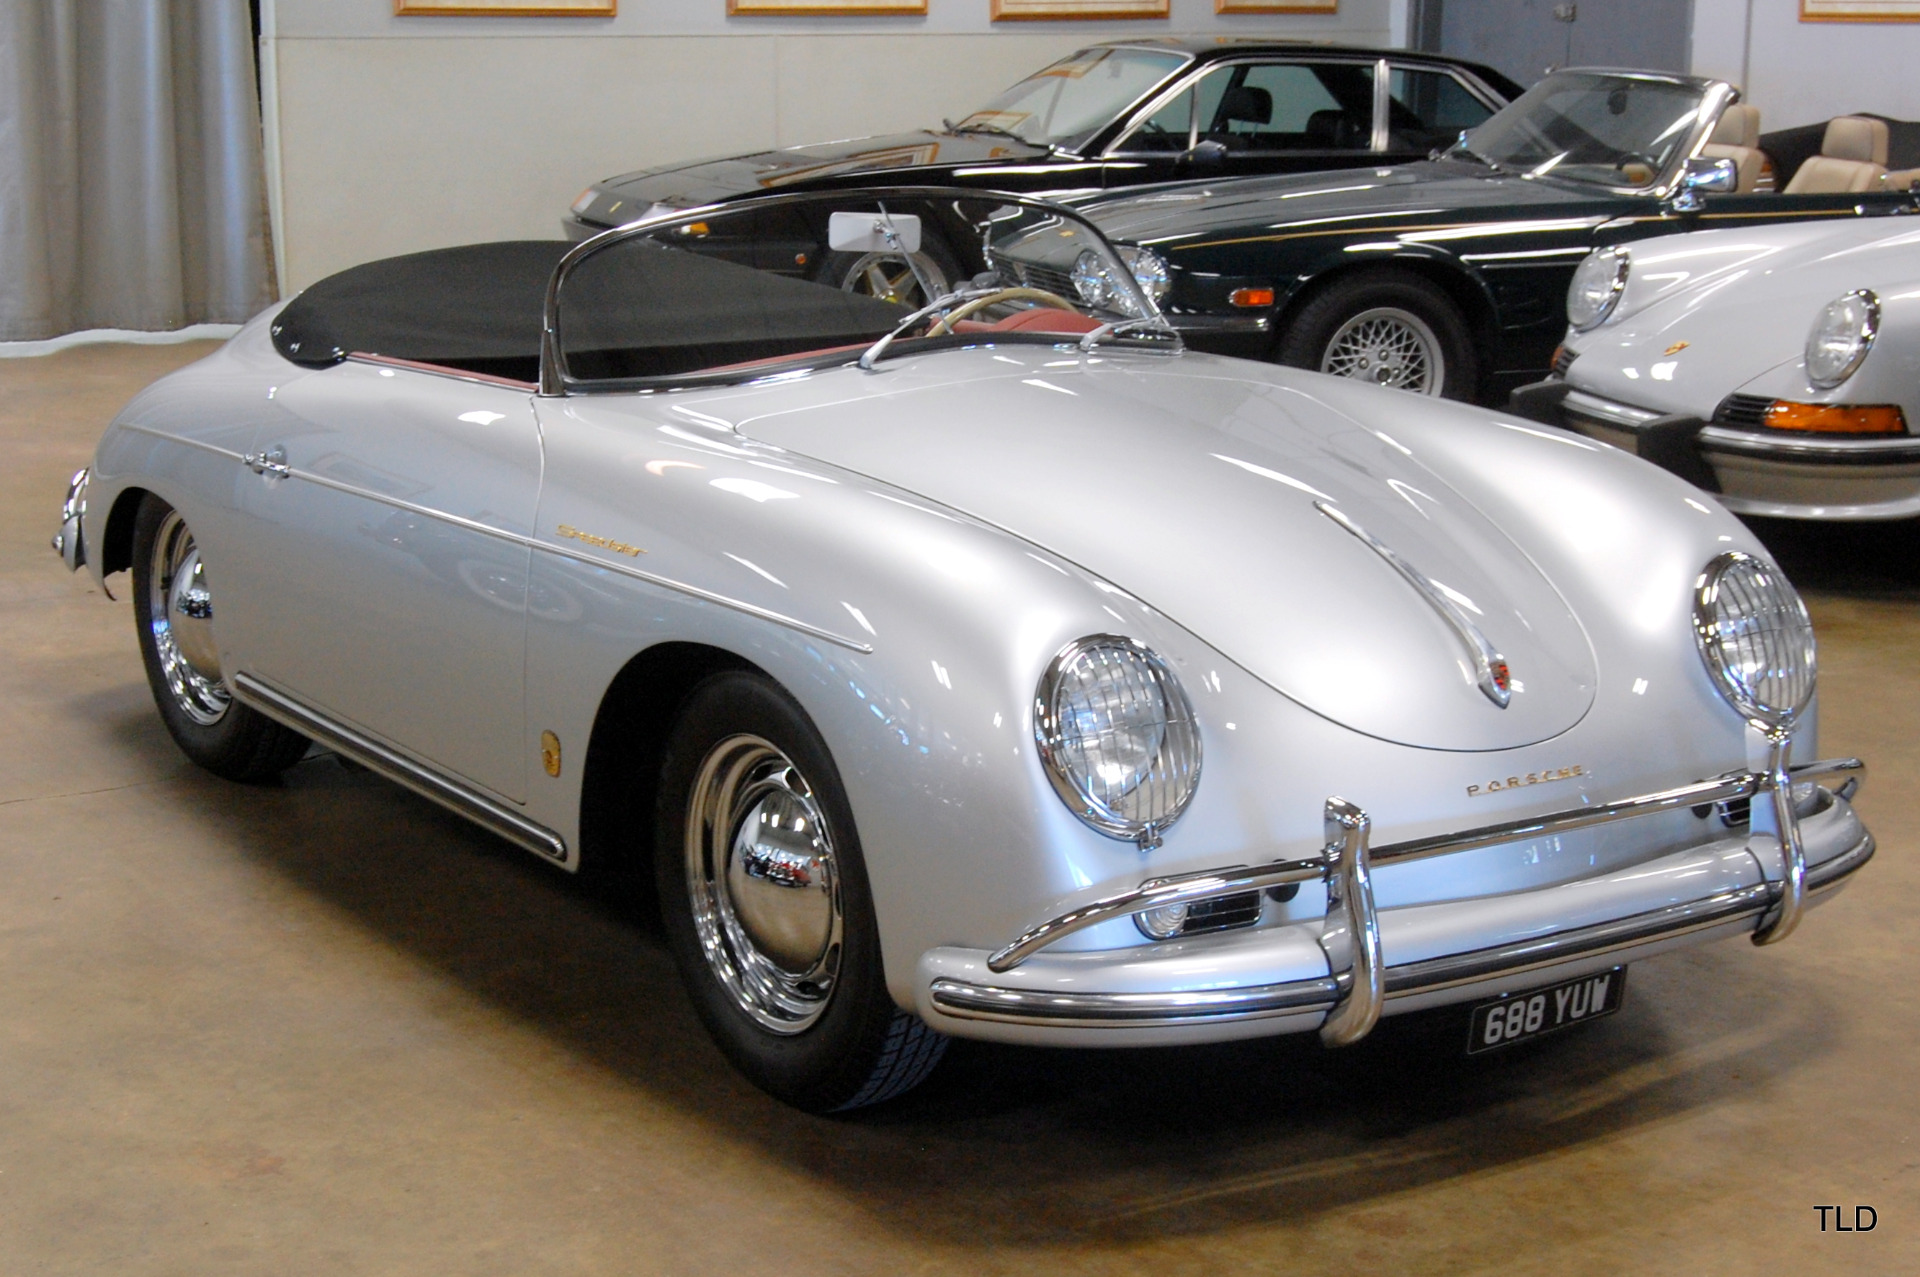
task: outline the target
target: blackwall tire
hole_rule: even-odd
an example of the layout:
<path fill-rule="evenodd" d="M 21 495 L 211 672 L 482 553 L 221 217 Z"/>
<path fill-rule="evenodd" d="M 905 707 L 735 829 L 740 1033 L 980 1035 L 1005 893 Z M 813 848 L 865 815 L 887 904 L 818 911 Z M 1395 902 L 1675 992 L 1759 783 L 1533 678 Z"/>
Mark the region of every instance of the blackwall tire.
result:
<path fill-rule="evenodd" d="M 1342 278 L 1314 297 L 1291 319 L 1276 348 L 1277 362 L 1434 396 L 1470 401 L 1477 395 L 1479 367 L 1468 324 L 1448 294 L 1428 280 L 1406 271 L 1382 270 Z"/>
<path fill-rule="evenodd" d="M 144 495 L 135 517 L 132 570 L 135 617 L 144 666 L 160 715 L 175 743 L 192 762 L 215 774 L 239 782 L 269 781 L 297 761 L 309 750 L 309 740 L 233 699 L 225 681 L 213 635 L 217 603 L 214 586 L 218 574 L 208 572 L 190 528 L 175 509 L 153 494 Z"/>
<path fill-rule="evenodd" d="M 664 933 L 694 1007 L 723 1053 L 755 1085 L 792 1106 L 816 1113 L 857 1108 L 895 1097 L 923 1081 L 943 1055 L 947 1040 L 895 1005 L 886 989 L 875 916 L 851 812 L 824 741 L 800 707 L 771 681 L 753 672 L 731 671 L 710 676 L 688 697 L 664 754 L 655 822 L 655 869 Z"/>

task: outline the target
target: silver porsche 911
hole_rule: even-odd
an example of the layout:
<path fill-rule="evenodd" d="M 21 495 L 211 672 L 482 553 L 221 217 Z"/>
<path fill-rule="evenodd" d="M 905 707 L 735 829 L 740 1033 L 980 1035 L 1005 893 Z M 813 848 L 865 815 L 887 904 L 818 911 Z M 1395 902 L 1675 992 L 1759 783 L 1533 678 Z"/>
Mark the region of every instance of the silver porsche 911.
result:
<path fill-rule="evenodd" d="M 904 189 L 783 196 L 634 223 L 581 243 L 483 244 L 356 266 L 253 321 L 220 352 L 151 386 L 119 414 L 70 492 L 56 548 L 100 579 L 125 570 L 158 711 L 189 758 L 234 781 L 267 779 L 324 744 L 569 870 L 623 864 L 649 876 L 690 998 L 723 1050 L 755 1083 L 796 1106 L 827 1111 L 885 1100 L 922 1080 L 952 1035 L 1034 1044 L 1131 1047 L 1315 1031 L 1333 1047 L 1364 1038 L 1383 1015 L 1460 1003 L 1464 1050 L 1503 1048 L 1616 1011 L 1630 961 L 1728 935 L 1777 942 L 1874 853 L 1850 803 L 1862 764 L 1815 759 L 1815 643 L 1802 601 L 1740 522 L 1667 473 L 1614 449 L 1515 418 L 1284 368 L 1186 352 L 1110 243 L 1071 211 L 1011 195 Z M 920 306 L 821 285 L 754 228 L 803 218 L 836 250 L 907 265 L 930 224 L 972 245 L 972 281 Z M 1071 267 L 1072 293 L 996 282 L 995 253 L 1044 241 Z"/>

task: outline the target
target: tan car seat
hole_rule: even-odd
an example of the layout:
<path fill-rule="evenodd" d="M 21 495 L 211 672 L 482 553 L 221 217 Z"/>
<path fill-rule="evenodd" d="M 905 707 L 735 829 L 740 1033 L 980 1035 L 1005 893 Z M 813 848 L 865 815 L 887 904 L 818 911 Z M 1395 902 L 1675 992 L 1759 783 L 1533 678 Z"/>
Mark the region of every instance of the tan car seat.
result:
<path fill-rule="evenodd" d="M 1771 161 L 1759 147 L 1760 113 L 1758 107 L 1735 103 L 1724 110 L 1701 154 L 1708 158 L 1726 158 L 1734 161 L 1738 175 L 1737 192 L 1744 193 L 1775 190 L 1775 180 Z"/>
<path fill-rule="evenodd" d="M 1819 193 L 1853 193 L 1883 189 L 1890 133 L 1885 121 L 1859 116 L 1843 116 L 1832 119 L 1826 127 L 1820 154 L 1805 161 L 1786 187 L 1786 194 Z"/>
<path fill-rule="evenodd" d="M 1920 181 L 1920 167 L 1902 170 L 1890 171 L 1884 175 L 1883 183 L 1888 189 L 1902 191 L 1913 189 Z"/>

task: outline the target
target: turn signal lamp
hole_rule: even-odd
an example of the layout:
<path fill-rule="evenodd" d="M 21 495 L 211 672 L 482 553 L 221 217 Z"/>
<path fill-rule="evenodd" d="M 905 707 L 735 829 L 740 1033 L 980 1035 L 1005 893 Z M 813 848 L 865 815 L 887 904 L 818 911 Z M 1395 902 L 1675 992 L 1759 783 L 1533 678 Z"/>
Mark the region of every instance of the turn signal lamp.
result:
<path fill-rule="evenodd" d="M 1825 434 L 1905 434 L 1909 428 L 1900 405 L 1850 405 L 1810 404 L 1785 401 L 1775 401 L 1765 409 L 1762 418 L 1764 426 L 1774 429 Z"/>
<path fill-rule="evenodd" d="M 1235 289 L 1229 296 L 1230 305 L 1241 308 L 1258 308 L 1271 307 L 1275 300 L 1275 291 L 1271 288 L 1248 288 Z"/>

